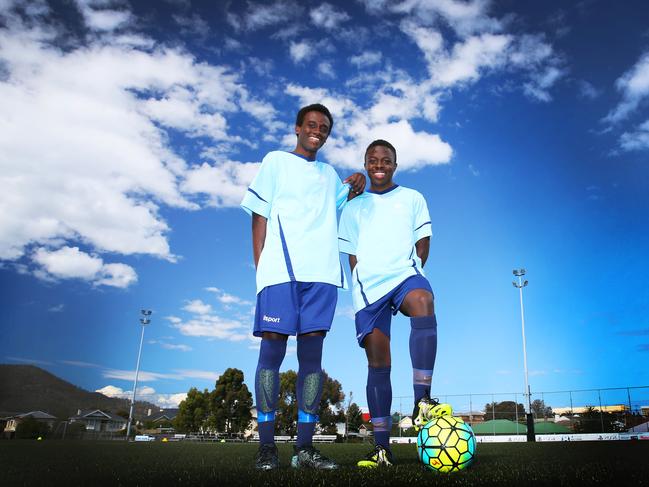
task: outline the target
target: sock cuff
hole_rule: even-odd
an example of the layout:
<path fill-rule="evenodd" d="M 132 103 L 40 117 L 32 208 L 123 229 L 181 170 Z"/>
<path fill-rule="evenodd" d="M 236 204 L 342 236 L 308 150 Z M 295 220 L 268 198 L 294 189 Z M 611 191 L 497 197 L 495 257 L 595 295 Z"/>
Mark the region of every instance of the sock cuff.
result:
<path fill-rule="evenodd" d="M 275 419 L 275 411 L 266 412 L 258 411 L 257 416 L 257 422 L 260 423 L 274 421 Z"/>
<path fill-rule="evenodd" d="M 411 317 L 410 319 L 411 323 L 411 327 L 417 329 L 423 329 L 436 328 L 437 326 L 436 315 L 434 314 L 430 316 L 416 317 Z"/>
<path fill-rule="evenodd" d="M 309 413 L 306 412 L 301 409 L 298 409 L 298 423 L 315 423 L 319 421 L 319 419 L 318 415 Z"/>
<path fill-rule="evenodd" d="M 385 367 L 374 367 L 368 366 L 368 372 L 371 374 L 388 374 L 388 376 L 391 372 L 391 366 Z"/>
<path fill-rule="evenodd" d="M 373 431 L 376 432 L 382 431 L 387 432 L 391 431 L 392 424 L 392 420 L 391 416 L 381 417 L 371 418 L 371 422 L 373 426 Z"/>
<path fill-rule="evenodd" d="M 433 370 L 429 370 L 413 368 L 413 384 L 428 386 L 430 386 L 432 379 Z"/>

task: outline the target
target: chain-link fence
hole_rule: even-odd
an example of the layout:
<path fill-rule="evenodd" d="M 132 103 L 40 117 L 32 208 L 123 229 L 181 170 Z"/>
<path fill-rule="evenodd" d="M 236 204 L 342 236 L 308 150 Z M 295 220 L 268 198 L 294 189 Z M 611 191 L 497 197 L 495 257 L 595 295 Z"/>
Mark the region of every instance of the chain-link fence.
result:
<path fill-rule="evenodd" d="M 577 432 L 582 433 L 598 433 L 634 431 L 641 432 L 649 431 L 649 386 L 635 386 L 631 387 L 587 389 L 539 392 L 532 392 L 529 399 L 524 393 L 489 393 L 441 395 L 437 396 L 439 401 L 451 404 L 455 416 L 460 416 L 482 434 L 526 434 L 526 414 L 530 408 L 535 421 L 537 433 Z M 398 396 L 393 398 L 393 408 L 399 416 L 400 434 L 409 429 L 413 403 L 413 396 Z"/>

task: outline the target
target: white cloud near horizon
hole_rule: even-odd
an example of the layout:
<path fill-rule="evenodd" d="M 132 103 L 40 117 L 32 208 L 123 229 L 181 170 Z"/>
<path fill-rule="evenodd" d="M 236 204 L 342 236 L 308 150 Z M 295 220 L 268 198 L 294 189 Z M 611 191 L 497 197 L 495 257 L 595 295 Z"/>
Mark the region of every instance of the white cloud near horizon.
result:
<path fill-rule="evenodd" d="M 147 382 L 152 382 L 160 380 L 185 380 L 189 378 L 209 380 L 217 380 L 220 375 L 218 372 L 187 369 L 177 369 L 170 373 L 164 373 L 144 371 L 140 370 L 138 373 L 138 381 Z M 107 368 L 102 371 L 103 378 L 109 378 L 128 381 L 134 381 L 135 375 L 135 370 L 124 370 Z"/>
<path fill-rule="evenodd" d="M 175 408 L 187 397 L 187 393 L 170 393 L 172 394 L 156 393 L 155 389 L 149 386 L 145 386 L 137 389 L 136 400 L 142 400 L 153 403 L 163 408 Z M 132 394 L 132 391 L 127 391 L 112 385 L 108 385 L 94 391 L 109 397 L 130 398 Z"/>
<path fill-rule="evenodd" d="M 162 348 L 169 350 L 176 350 L 184 352 L 188 352 L 194 350 L 190 345 L 170 343 L 166 341 L 160 340 L 149 340 L 148 344 L 158 344 Z"/>

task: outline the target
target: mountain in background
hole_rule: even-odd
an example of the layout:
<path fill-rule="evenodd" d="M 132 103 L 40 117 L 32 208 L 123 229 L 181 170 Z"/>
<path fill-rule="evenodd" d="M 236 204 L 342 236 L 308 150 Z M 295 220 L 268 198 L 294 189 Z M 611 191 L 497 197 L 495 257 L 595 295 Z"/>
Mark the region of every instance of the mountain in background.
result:
<path fill-rule="evenodd" d="M 100 409 L 104 411 L 115 413 L 129 411 L 130 403 L 129 399 L 108 397 L 100 393 L 86 391 L 38 367 L 31 365 L 0 364 L 0 416 L 5 416 L 39 410 L 49 413 L 61 419 L 66 419 L 76 414 L 79 409 Z M 141 418 L 147 416 L 149 408 L 155 415 L 161 408 L 148 402 L 136 401 L 134 411 L 134 417 Z"/>

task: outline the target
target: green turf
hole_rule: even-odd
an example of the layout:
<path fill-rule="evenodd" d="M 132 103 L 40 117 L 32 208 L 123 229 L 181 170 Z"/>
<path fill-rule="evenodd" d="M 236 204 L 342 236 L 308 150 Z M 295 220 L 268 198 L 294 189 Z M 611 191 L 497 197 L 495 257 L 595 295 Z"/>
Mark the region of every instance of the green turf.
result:
<path fill-rule="evenodd" d="M 424 470 L 418 463 L 414 445 L 393 445 L 397 465 L 391 469 L 359 470 L 354 465 L 368 450 L 368 445 L 350 444 L 329 444 L 320 446 L 321 451 L 339 462 L 343 468 L 334 472 L 294 471 L 288 467 L 292 450 L 290 445 L 279 445 L 282 469 L 271 472 L 257 472 L 252 467 L 256 444 L 145 443 L 52 441 L 15 441 L 0 441 L 0 486 L 25 485 L 65 485 L 69 486 L 120 485 L 160 486 L 169 485 L 322 485 L 376 486 L 409 484 L 414 487 L 432 485 L 649 485 L 649 442 L 635 441 L 479 444 L 475 463 L 468 470 L 451 474 L 441 474 Z"/>

